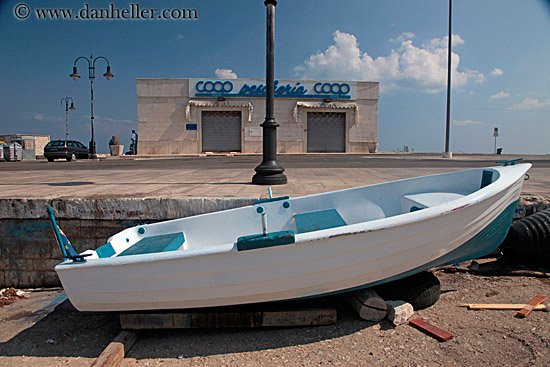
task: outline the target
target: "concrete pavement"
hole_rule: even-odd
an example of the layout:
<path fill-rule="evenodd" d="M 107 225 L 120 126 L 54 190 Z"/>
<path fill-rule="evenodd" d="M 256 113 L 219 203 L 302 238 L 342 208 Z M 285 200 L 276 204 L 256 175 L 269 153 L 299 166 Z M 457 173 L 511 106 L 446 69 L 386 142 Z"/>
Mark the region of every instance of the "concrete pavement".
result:
<path fill-rule="evenodd" d="M 27 162 L 13 163 L 0 163 L 1 176 L 0 199 L 115 199 L 158 198 L 171 199 L 194 198 L 265 198 L 268 188 L 251 184 L 255 166 L 261 162 L 261 156 L 234 155 L 215 160 L 210 157 L 155 156 L 111 157 L 104 161 L 57 162 L 28 165 L 29 169 L 25 170 Z M 305 156 L 279 155 L 279 160 L 285 163 L 288 184 L 271 187 L 275 196 L 287 195 L 294 197 L 426 175 L 477 167 L 496 165 L 495 160 L 518 158 L 517 156 L 471 155 L 456 155 L 452 160 L 441 158 L 441 154 L 395 154 L 347 155 L 311 155 Z M 524 183 L 523 194 L 550 198 L 550 156 L 526 156 L 524 162 L 532 162 L 533 166 L 529 172 L 530 179 Z M 15 170 L 2 170 L 4 165 L 21 165 Z M 350 164 L 352 159 L 359 163 Z M 169 159 L 174 161 L 167 165 Z"/>

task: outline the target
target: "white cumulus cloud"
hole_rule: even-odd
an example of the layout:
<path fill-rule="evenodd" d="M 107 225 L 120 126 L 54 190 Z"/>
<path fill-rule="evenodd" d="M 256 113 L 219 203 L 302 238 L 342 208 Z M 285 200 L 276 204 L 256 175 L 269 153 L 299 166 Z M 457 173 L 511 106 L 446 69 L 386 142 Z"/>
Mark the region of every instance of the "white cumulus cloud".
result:
<path fill-rule="evenodd" d="M 443 48 L 447 49 L 448 45 L 448 36 L 444 36 L 443 38 L 435 38 L 429 41 L 423 43 L 423 47 L 427 49 L 434 50 L 438 48 Z M 464 44 L 464 40 L 462 39 L 460 35 L 457 35 L 453 34 L 452 39 L 452 48 L 456 47 L 456 46 Z"/>
<path fill-rule="evenodd" d="M 414 33 L 410 32 L 405 32 L 395 39 L 390 39 L 390 42 L 397 43 L 401 43 L 405 41 L 410 40 L 416 37 L 416 36 Z"/>
<path fill-rule="evenodd" d="M 491 99 L 501 99 L 510 97 L 510 93 L 502 91 L 498 93 L 490 96 Z"/>
<path fill-rule="evenodd" d="M 499 77 L 503 75 L 504 73 L 504 71 L 503 70 L 498 68 L 494 68 L 491 73 L 490 75 L 493 77 Z"/>
<path fill-rule="evenodd" d="M 509 110 L 531 110 L 540 108 L 548 106 L 550 106 L 550 99 L 544 100 L 535 99 L 528 97 L 527 97 L 521 102 L 513 105 L 506 109 Z"/>
<path fill-rule="evenodd" d="M 237 74 L 235 73 L 230 69 L 221 69 L 219 68 L 215 70 L 215 74 L 217 78 L 224 79 L 237 79 Z"/>
<path fill-rule="evenodd" d="M 447 80 L 447 51 L 448 37 L 436 38 L 423 43 L 422 46 L 416 46 L 411 39 L 415 35 L 409 32 L 404 33 L 393 42 L 400 41 L 400 47 L 391 51 L 389 55 L 374 58 L 366 52 L 361 51 L 358 40 L 354 35 L 336 30 L 334 34 L 334 43 L 325 50 L 312 55 L 301 65 L 294 69 L 298 76 L 307 79 L 335 79 L 377 81 L 381 82 L 381 92 L 402 89 L 420 90 L 427 93 L 436 93 L 445 89 Z M 460 56 L 453 51 L 452 64 L 452 84 L 454 88 L 462 87 L 470 81 L 481 83 L 486 81 L 484 74 L 476 70 L 467 69 L 459 70 Z M 453 45 L 459 45 L 465 43 L 459 35 L 453 35 Z"/>

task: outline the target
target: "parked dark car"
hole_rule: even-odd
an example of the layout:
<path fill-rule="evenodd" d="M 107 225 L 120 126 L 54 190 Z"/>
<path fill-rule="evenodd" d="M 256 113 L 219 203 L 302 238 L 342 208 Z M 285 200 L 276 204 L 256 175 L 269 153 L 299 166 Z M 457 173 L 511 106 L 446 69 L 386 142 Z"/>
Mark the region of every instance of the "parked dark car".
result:
<path fill-rule="evenodd" d="M 81 143 L 77 141 L 71 140 L 66 141 L 64 140 L 53 140 L 46 145 L 44 149 L 44 155 L 46 159 L 50 162 L 52 162 L 56 159 L 65 159 L 70 162 L 70 161 L 78 159 L 89 159 L 89 153 L 88 148 Z"/>

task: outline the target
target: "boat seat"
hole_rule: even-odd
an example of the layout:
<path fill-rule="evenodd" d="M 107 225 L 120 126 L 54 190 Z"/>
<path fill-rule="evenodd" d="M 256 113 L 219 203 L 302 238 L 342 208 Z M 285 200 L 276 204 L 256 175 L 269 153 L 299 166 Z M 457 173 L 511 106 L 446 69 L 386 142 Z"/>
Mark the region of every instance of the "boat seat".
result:
<path fill-rule="evenodd" d="M 303 233 L 338 227 L 347 225 L 347 224 L 336 209 L 328 209 L 319 211 L 304 213 L 294 215 L 298 233 Z"/>
<path fill-rule="evenodd" d="M 435 206 L 439 205 L 455 200 L 462 198 L 464 195 L 456 193 L 442 192 L 430 192 L 428 193 L 422 193 L 410 195 L 404 195 L 403 197 L 405 206 L 409 211 L 413 211 Z"/>
<path fill-rule="evenodd" d="M 180 232 L 170 234 L 154 236 L 144 238 L 121 253 L 117 256 L 123 256 L 161 252 L 172 251 L 179 249 L 185 241 L 184 234 Z"/>
<path fill-rule="evenodd" d="M 237 250 L 242 251 L 258 249 L 269 247 L 292 244 L 295 243 L 295 237 L 293 231 L 282 231 L 278 232 L 274 232 L 263 234 L 254 235 L 239 237 L 237 241 Z"/>

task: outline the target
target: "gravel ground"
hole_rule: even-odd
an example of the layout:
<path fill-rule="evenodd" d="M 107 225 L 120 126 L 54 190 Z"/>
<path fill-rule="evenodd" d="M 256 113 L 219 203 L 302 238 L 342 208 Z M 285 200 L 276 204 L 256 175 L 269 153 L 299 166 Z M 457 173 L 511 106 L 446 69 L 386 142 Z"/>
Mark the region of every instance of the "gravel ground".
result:
<path fill-rule="evenodd" d="M 376 323 L 361 320 L 339 296 L 315 300 L 320 305 L 338 308 L 338 323 L 331 326 L 292 328 L 178 330 L 141 332 L 138 340 L 120 366 L 135 366 L 350 366 L 360 365 L 397 366 L 485 365 L 496 366 L 550 366 L 550 312 L 534 311 L 524 319 L 515 318 L 515 311 L 472 311 L 458 305 L 462 303 L 525 303 L 537 294 L 550 296 L 550 279 L 514 276 L 478 276 L 467 273 L 437 273 L 442 285 L 441 299 L 432 307 L 416 312 L 413 318 L 419 317 L 453 334 L 455 338 L 442 343 L 407 325 L 395 326 L 386 320 Z M 0 310 L 0 366 L 57 366 L 61 365 L 89 366 L 119 331 L 117 314 L 93 314 L 79 313 L 67 302 L 62 303 L 49 315 L 25 326 L 34 314 L 15 309 L 30 300 L 21 300 Z"/>
<path fill-rule="evenodd" d="M 550 312 L 533 311 L 526 319 L 515 318 L 515 311 L 472 311 L 458 305 L 462 303 L 513 303 L 527 301 L 537 294 L 548 294 L 550 283 L 547 279 L 520 277 L 480 277 L 465 273 L 437 273 L 442 285 L 442 296 L 435 306 L 416 312 L 413 318 L 419 317 L 453 334 L 454 338 L 449 341 L 442 343 L 407 325 L 395 326 L 386 320 L 377 324 L 360 320 L 348 306 L 336 299 L 324 300 L 337 306 L 339 319 L 336 325 L 322 327 L 250 330 L 203 330 L 159 331 L 142 333 L 139 340 L 121 365 L 126 367 L 139 365 L 144 366 L 316 366 L 320 365 L 349 366 L 361 365 L 400 366 L 464 366 L 468 365 L 515 366 L 550 366 Z"/>

